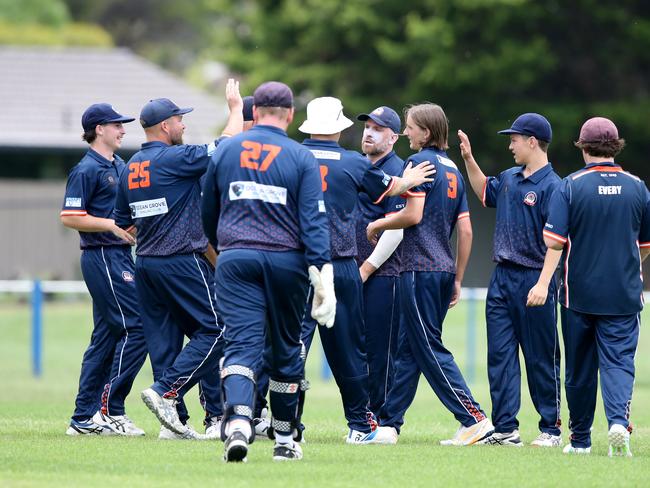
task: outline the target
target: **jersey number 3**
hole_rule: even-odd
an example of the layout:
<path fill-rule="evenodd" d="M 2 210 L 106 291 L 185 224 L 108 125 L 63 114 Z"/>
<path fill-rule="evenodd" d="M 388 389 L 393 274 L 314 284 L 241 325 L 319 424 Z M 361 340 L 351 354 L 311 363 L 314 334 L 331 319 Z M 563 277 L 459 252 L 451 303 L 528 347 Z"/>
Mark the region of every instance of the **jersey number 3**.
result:
<path fill-rule="evenodd" d="M 150 176 L 149 169 L 150 161 L 144 161 L 142 162 L 134 162 L 129 164 L 128 189 L 131 190 L 141 188 L 145 188 L 150 186 Z"/>
<path fill-rule="evenodd" d="M 263 144 L 253 141 L 246 140 L 241 143 L 243 149 L 240 155 L 240 165 L 241 167 L 263 172 L 267 170 L 277 156 L 282 150 L 281 146 L 270 144 Z M 267 153 L 263 160 L 259 162 L 263 152 Z"/>
<path fill-rule="evenodd" d="M 448 184 L 447 195 L 449 198 L 454 199 L 457 197 L 457 175 L 452 172 L 446 172 L 446 176 L 448 180 Z"/>

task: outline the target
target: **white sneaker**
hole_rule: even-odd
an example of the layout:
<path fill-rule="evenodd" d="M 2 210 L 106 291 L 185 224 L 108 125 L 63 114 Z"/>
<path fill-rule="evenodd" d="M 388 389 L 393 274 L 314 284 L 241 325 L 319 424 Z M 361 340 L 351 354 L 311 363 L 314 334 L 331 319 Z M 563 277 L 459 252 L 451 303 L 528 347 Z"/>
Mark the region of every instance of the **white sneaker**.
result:
<path fill-rule="evenodd" d="M 346 443 L 349 444 L 361 445 L 362 444 L 368 444 L 372 443 L 376 435 L 377 430 L 366 433 L 352 429 L 350 429 L 348 434 L 346 438 Z"/>
<path fill-rule="evenodd" d="M 167 428 L 163 425 L 161 425 L 159 434 L 158 439 L 163 440 L 208 440 L 209 438 L 205 435 L 199 433 L 194 430 L 191 425 L 186 425 L 187 428 L 184 434 L 179 434 Z"/>
<path fill-rule="evenodd" d="M 187 432 L 187 427 L 180 421 L 176 407 L 176 400 L 164 398 L 151 388 L 149 388 L 141 392 L 141 398 L 146 405 L 156 416 L 162 425 L 181 436 L 185 436 Z"/>
<path fill-rule="evenodd" d="M 66 435 L 70 436 L 89 435 L 115 435 L 110 429 L 106 429 L 102 426 L 95 423 L 92 418 L 85 421 L 79 421 L 71 420 L 68 428 L 66 431 Z"/>
<path fill-rule="evenodd" d="M 273 461 L 295 461 L 303 459 L 303 453 L 301 447 L 298 442 L 292 440 L 292 444 L 276 443 L 274 447 L 273 454 Z"/>
<path fill-rule="evenodd" d="M 447 446 L 465 446 L 480 443 L 494 433 L 494 427 L 489 419 L 487 418 L 469 427 L 460 426 L 453 438 L 440 441 L 440 445 Z"/>
<path fill-rule="evenodd" d="M 505 433 L 499 433 L 495 432 L 476 443 L 478 444 L 485 445 L 495 445 L 506 446 L 523 447 L 523 443 L 520 438 L 519 432 L 516 428 L 514 431 Z"/>
<path fill-rule="evenodd" d="M 268 434 L 268 430 L 271 425 L 270 420 L 268 417 L 268 408 L 264 408 L 261 412 L 260 418 L 254 418 L 253 421 L 256 439 L 269 439 Z"/>
<path fill-rule="evenodd" d="M 245 434 L 240 430 L 234 430 L 227 438 L 224 445 L 224 454 L 223 458 L 225 462 L 247 462 L 248 440 Z"/>
<path fill-rule="evenodd" d="M 562 439 L 561 435 L 553 435 L 546 432 L 541 432 L 536 439 L 531 442 L 531 446 L 540 447 L 560 447 L 562 444 Z"/>
<path fill-rule="evenodd" d="M 630 448 L 630 434 L 626 427 L 620 424 L 613 424 L 609 430 L 608 435 L 609 447 L 608 456 L 611 457 L 615 456 L 632 457 L 632 454 Z"/>
<path fill-rule="evenodd" d="M 92 422 L 103 427 L 107 431 L 103 435 L 117 435 L 126 436 L 128 431 L 126 423 L 124 420 L 124 416 L 112 416 L 104 414 L 99 409 L 91 419 Z"/>
<path fill-rule="evenodd" d="M 379 426 L 375 431 L 375 437 L 369 441 L 370 443 L 381 444 L 393 445 L 397 444 L 399 435 L 394 427 L 386 426 Z"/>
<path fill-rule="evenodd" d="M 563 453 L 566 454 L 589 455 L 591 451 L 591 447 L 582 448 L 578 447 L 575 447 L 570 443 L 563 448 Z"/>
<path fill-rule="evenodd" d="M 205 430 L 205 435 L 206 439 L 211 440 L 221 440 L 221 436 L 222 416 L 215 416 L 210 419 L 208 424 Z"/>

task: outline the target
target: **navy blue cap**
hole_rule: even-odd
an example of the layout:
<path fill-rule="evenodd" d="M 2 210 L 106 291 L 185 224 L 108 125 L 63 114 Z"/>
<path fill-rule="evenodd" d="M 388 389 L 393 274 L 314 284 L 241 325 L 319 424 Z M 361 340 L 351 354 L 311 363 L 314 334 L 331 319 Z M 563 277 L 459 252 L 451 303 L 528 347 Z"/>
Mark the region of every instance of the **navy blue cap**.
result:
<path fill-rule="evenodd" d="M 542 115 L 535 113 L 526 113 L 519 116 L 513 123 L 510 129 L 502 130 L 497 133 L 502 134 L 518 134 L 530 136 L 533 136 L 538 139 L 550 143 L 552 138 L 552 130 L 549 121 Z"/>
<path fill-rule="evenodd" d="M 181 108 L 167 98 L 157 98 L 149 101 L 142 109 L 140 115 L 140 122 L 143 128 L 151 127 L 175 115 L 182 115 L 193 111 L 193 108 Z"/>
<path fill-rule="evenodd" d="M 84 131 L 88 131 L 94 129 L 97 125 L 101 125 L 109 123 L 115 123 L 119 122 L 124 123 L 132 122 L 136 118 L 127 117 L 122 115 L 115 111 L 111 105 L 107 103 L 97 103 L 99 104 L 94 104 L 87 108 L 83 114 L 81 121 Z"/>
<path fill-rule="evenodd" d="M 253 113 L 252 109 L 254 104 L 254 96 L 247 96 L 243 98 L 243 121 L 253 121 Z"/>
<path fill-rule="evenodd" d="M 381 106 L 372 111 L 370 114 L 361 114 L 357 116 L 357 120 L 364 121 L 370 119 L 381 126 L 390 128 L 397 134 L 399 134 L 401 129 L 401 121 L 399 116 L 392 108 L 385 106 Z"/>
<path fill-rule="evenodd" d="M 293 95 L 291 89 L 286 84 L 275 81 L 270 81 L 262 84 L 256 89 L 253 95 L 254 99 L 254 105 L 257 107 L 280 107 L 289 108 L 293 107 Z"/>

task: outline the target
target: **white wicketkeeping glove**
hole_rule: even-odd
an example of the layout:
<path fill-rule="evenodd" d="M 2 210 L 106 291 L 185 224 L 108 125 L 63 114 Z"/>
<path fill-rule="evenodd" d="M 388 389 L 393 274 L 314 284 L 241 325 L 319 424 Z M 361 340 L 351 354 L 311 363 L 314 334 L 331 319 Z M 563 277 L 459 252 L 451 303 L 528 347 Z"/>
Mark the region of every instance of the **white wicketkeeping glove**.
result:
<path fill-rule="evenodd" d="M 313 265 L 309 266 L 308 270 L 310 281 L 314 289 L 314 294 L 311 315 L 319 324 L 330 328 L 334 325 L 336 310 L 336 298 L 334 288 L 334 281 L 332 264 L 328 263 L 323 265 L 320 271 Z"/>

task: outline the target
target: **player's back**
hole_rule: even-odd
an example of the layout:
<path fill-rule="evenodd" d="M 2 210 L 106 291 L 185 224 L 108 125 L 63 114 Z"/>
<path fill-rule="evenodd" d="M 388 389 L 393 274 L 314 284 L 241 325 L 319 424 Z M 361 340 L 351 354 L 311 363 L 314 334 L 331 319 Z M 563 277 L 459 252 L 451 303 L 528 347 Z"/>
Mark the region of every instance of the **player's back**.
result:
<path fill-rule="evenodd" d="M 302 144 L 308 148 L 318 161 L 322 183 L 322 187 L 330 230 L 332 258 L 353 257 L 357 255 L 356 236 L 356 222 L 358 218 L 359 206 L 358 194 L 363 188 L 363 179 L 366 172 L 371 166 L 371 162 L 357 152 L 346 150 L 334 141 L 307 139 Z"/>
<path fill-rule="evenodd" d="M 594 301 L 594 297 L 601 296 L 609 302 L 618 302 L 621 311 L 639 308 L 642 283 L 640 276 L 639 235 L 648 210 L 648 191 L 643 181 L 612 163 L 588 166 L 565 179 L 563 191 L 568 194 L 569 206 L 569 232 L 565 250 L 568 261 L 564 282 L 567 278 L 574 291 L 581 290 L 579 295 L 584 297 L 584 301 Z M 580 297 L 572 304 L 580 308 Z M 593 312 L 590 303 L 585 311 Z"/>
<path fill-rule="evenodd" d="M 306 233 L 320 232 L 314 230 L 325 220 L 317 163 L 309 151 L 288 137 L 282 129 L 266 125 L 259 125 L 222 143 L 213 157 L 213 165 L 208 174 L 209 179 L 213 176 L 219 198 L 219 221 L 217 229 L 218 250 L 244 248 L 278 251 L 302 249 Z M 303 206 L 302 201 L 310 202 Z"/>
<path fill-rule="evenodd" d="M 199 181 L 206 169 L 209 160 L 205 146 L 179 145 L 171 146 L 161 142 L 147 142 L 129 161 L 120 179 L 120 189 L 116 206 L 116 216 L 130 208 L 131 216 L 138 232 L 137 255 L 158 256 L 196 252 L 204 252 L 207 246 L 207 240 L 202 231 L 200 216 L 200 186 Z"/>
<path fill-rule="evenodd" d="M 405 229 L 403 243 L 403 271 L 434 271 L 456 273 L 455 260 L 451 247 L 450 239 L 456 223 L 459 219 L 468 217 L 469 213 L 466 198 L 464 180 L 456 165 L 450 160 L 445 152 L 429 147 L 412 156 L 407 159 L 414 166 L 428 160 L 436 169 L 435 180 L 416 187 L 407 192 L 407 196 L 425 197 L 422 220 L 419 224 Z"/>

